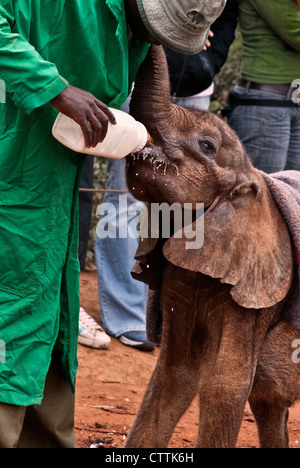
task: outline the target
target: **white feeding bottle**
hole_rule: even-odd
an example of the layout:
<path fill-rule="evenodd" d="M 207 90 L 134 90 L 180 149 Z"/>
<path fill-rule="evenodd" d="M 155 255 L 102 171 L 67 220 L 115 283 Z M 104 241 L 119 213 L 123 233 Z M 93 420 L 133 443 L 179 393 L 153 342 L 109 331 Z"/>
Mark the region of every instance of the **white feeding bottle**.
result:
<path fill-rule="evenodd" d="M 110 109 L 116 117 L 117 124 L 113 125 L 109 121 L 107 134 L 103 142 L 99 143 L 95 148 L 87 148 L 81 127 L 72 119 L 60 113 L 55 122 L 52 131 L 53 136 L 62 144 L 75 152 L 114 159 L 122 159 L 131 153 L 135 153 L 142 150 L 146 145 L 150 137 L 144 125 L 136 120 L 128 114 L 122 111 L 114 109 Z"/>

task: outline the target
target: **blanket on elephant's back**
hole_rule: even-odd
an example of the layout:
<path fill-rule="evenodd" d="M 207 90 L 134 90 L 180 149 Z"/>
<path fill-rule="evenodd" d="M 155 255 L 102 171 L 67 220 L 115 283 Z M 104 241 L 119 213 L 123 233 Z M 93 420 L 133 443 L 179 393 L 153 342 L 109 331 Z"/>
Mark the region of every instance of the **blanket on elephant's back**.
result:
<path fill-rule="evenodd" d="M 285 171 L 272 174 L 268 174 L 261 172 L 267 184 L 271 194 L 283 217 L 288 227 L 295 246 L 295 256 L 296 262 L 300 257 L 300 171 Z M 297 277 L 296 280 L 295 288 L 284 309 L 283 314 L 283 318 L 291 324 L 295 329 L 300 329 L 300 276 L 299 265 L 296 272 Z"/>

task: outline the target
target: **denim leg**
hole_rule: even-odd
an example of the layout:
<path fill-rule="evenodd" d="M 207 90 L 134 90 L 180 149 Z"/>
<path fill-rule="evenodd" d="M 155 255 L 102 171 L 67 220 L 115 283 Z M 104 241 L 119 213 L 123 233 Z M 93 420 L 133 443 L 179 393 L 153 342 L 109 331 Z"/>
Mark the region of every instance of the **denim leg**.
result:
<path fill-rule="evenodd" d="M 120 236 L 101 238 L 97 235 L 95 246 L 96 260 L 98 272 L 99 298 L 102 322 L 108 334 L 117 337 L 128 331 L 146 331 L 146 310 L 147 286 L 143 283 L 134 280 L 131 276 L 131 270 L 135 263 L 134 257 L 138 246 L 138 240 L 127 235 L 125 239 Z M 134 216 L 127 217 L 127 207 L 124 202 L 120 204 L 120 194 L 106 193 L 103 203 L 113 204 L 112 221 L 117 223 L 116 229 L 118 234 L 120 224 L 126 228 Z M 125 159 L 121 160 L 109 160 L 109 177 L 107 188 L 115 190 L 127 190 L 125 176 Z M 137 202 L 131 194 L 121 195 L 128 205 Z"/>
<path fill-rule="evenodd" d="M 286 170 L 295 170 L 300 171 L 300 107 L 296 108 L 290 109 L 291 117 L 291 134 L 290 143 L 288 151 L 288 155 L 287 159 Z"/>
<path fill-rule="evenodd" d="M 291 135 L 291 121 L 289 109 L 285 106 L 279 107 L 245 106 L 237 106 L 228 116 L 228 123 L 236 132 L 243 144 L 255 167 L 267 173 L 271 173 L 281 171 L 286 168 Z M 251 90 L 246 94 L 244 88 L 238 87 L 234 89 L 240 93 L 241 97 L 247 98 L 264 99 L 278 99 L 284 101 L 285 97 L 277 94 L 260 91 Z"/>

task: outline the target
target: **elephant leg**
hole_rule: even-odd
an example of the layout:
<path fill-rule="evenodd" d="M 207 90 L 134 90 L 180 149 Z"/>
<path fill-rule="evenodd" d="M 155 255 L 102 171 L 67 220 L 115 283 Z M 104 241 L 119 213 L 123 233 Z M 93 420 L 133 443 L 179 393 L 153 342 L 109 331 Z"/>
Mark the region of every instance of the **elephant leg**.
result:
<path fill-rule="evenodd" d="M 197 444 L 197 448 L 235 448 L 243 419 L 245 404 L 246 406 L 250 378 L 249 374 L 249 379 L 244 388 L 237 391 L 221 383 L 218 389 L 211 388 L 210 395 L 208 396 L 209 388 L 200 391 L 200 418 L 198 439 Z"/>
<path fill-rule="evenodd" d="M 238 436 L 243 419 L 244 409 L 252 388 L 259 354 L 264 338 L 269 320 L 269 315 L 254 311 L 245 311 L 228 300 L 220 326 L 215 320 L 214 331 L 210 336 L 207 346 L 209 353 L 203 360 L 200 371 L 200 417 L 198 441 L 197 446 L 203 448 L 232 448 L 236 446 Z M 220 315 L 215 314 L 220 320 Z"/>
<path fill-rule="evenodd" d="M 288 408 L 292 407 L 295 402 L 300 399 L 300 374 L 299 365 L 294 363 L 292 356 L 293 349 L 292 345 L 295 340 L 299 339 L 300 333 L 286 322 L 282 321 L 273 327 L 264 343 L 257 366 L 254 384 L 249 400 L 254 415 L 257 422 L 260 445 L 263 448 L 288 448 L 289 444 L 289 438 L 287 426 L 287 422 L 289 414 Z"/>
<path fill-rule="evenodd" d="M 260 400 L 250 396 L 249 401 L 251 408 L 257 422 L 260 445 L 261 448 L 289 448 L 289 437 L 287 425 L 289 414 L 288 408 L 283 406 L 278 405 L 275 403 L 270 403 L 266 401 Z"/>
<path fill-rule="evenodd" d="M 198 308 L 195 298 L 197 290 L 197 274 L 193 274 L 190 281 L 182 283 L 182 278 L 180 272 L 176 276 L 176 268 L 170 265 L 165 269 L 165 279 L 162 290 L 164 322 L 160 356 L 135 422 L 130 432 L 126 446 L 132 448 L 148 447 L 153 448 L 167 448 L 175 427 L 182 416 L 188 408 L 199 391 L 199 369 L 203 352 L 202 345 L 202 330 L 197 325 Z"/>
<path fill-rule="evenodd" d="M 192 402 L 198 391 L 198 379 L 191 373 L 190 375 L 183 362 L 174 368 L 167 366 L 165 362 L 159 362 L 155 371 L 152 377 L 136 419 L 128 437 L 126 448 L 167 448 L 175 427 L 180 419 Z"/>

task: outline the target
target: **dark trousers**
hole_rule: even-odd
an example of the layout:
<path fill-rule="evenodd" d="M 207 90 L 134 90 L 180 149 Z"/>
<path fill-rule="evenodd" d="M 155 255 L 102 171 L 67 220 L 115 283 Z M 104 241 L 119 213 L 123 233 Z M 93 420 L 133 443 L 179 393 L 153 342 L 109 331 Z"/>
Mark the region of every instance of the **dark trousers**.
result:
<path fill-rule="evenodd" d="M 53 359 L 51 366 L 46 379 L 44 398 L 41 406 L 35 406 L 23 407 L 0 403 L 0 448 L 75 448 L 75 431 L 74 426 L 75 398 L 63 373 L 60 362 Z"/>

